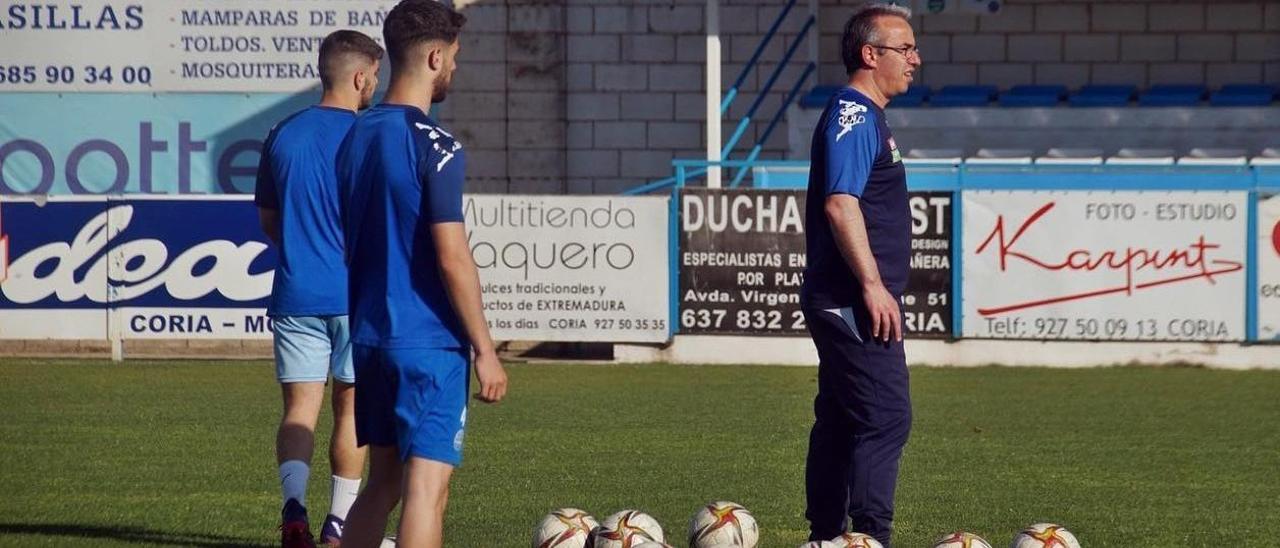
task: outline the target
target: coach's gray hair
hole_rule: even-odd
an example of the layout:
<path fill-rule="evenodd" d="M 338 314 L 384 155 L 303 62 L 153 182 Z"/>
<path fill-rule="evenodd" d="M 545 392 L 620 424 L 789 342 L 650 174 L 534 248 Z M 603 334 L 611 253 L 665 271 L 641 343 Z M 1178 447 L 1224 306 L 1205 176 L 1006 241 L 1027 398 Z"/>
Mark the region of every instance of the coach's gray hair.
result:
<path fill-rule="evenodd" d="M 841 55 L 848 75 L 853 73 L 863 67 L 861 56 L 861 50 L 864 45 L 878 43 L 880 39 L 875 23 L 876 19 L 882 16 L 900 17 L 905 20 L 910 20 L 911 12 L 908 8 L 889 3 L 867 3 L 855 10 L 845 25 L 841 41 Z"/>

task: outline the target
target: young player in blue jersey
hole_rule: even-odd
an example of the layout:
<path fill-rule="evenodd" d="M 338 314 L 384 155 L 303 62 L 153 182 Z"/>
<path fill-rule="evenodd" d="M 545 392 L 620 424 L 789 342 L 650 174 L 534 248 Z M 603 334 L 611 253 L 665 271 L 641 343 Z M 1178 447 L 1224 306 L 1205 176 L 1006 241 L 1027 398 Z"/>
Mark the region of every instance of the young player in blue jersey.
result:
<path fill-rule="evenodd" d="M 461 463 L 471 365 L 480 384 L 478 399 L 495 403 L 505 396 L 507 381 L 483 316 L 479 278 L 466 237 L 462 204 L 466 152 L 447 130 L 426 115 L 432 104 L 444 100 L 454 71 L 463 16 L 434 0 L 403 0 L 388 13 L 384 23 L 384 39 L 391 64 L 391 82 L 384 100 L 358 119 L 342 144 L 337 160 L 347 256 L 356 382 L 356 428 L 360 445 L 370 445 L 370 476 L 347 521 L 343 546 L 374 547 L 380 542 L 390 510 L 403 501 L 397 541 L 399 546 L 438 547 L 443 544 L 443 520 L 452 470 Z"/>
<path fill-rule="evenodd" d="M 343 522 L 358 493 L 366 453 L 356 445 L 354 418 L 354 378 L 348 327 L 347 278 L 340 221 L 335 163 L 338 146 L 355 120 L 357 110 L 369 107 L 377 82 L 377 74 L 383 50 L 373 39 L 356 31 L 337 31 L 325 38 L 320 47 L 319 66 L 324 90 L 320 103 L 292 115 L 272 129 L 263 147 L 255 195 L 263 230 L 277 246 L 279 258 L 268 312 L 273 320 L 277 378 L 283 389 L 284 414 L 277 433 L 276 450 L 284 501 L 282 513 L 282 545 L 287 548 L 315 546 L 304 505 L 315 429 L 329 375 L 333 375 L 332 402 L 334 421 L 330 445 L 332 492 L 330 511 L 321 529 L 321 541 L 336 546 L 342 535 Z"/>
<path fill-rule="evenodd" d="M 857 11 L 846 24 L 841 47 L 850 82 L 831 98 L 813 134 L 806 217 L 807 265 L 801 299 L 808 328 L 819 355 L 819 379 L 806 467 L 807 509 L 811 540 L 829 540 L 849 530 L 870 534 L 889 548 L 899 462 L 910 431 L 911 415 L 908 377 L 902 340 L 900 300 L 906 288 L 911 250 L 911 223 L 904 167 L 882 110 L 892 96 L 905 92 L 921 62 L 906 9 L 875 3 Z"/>

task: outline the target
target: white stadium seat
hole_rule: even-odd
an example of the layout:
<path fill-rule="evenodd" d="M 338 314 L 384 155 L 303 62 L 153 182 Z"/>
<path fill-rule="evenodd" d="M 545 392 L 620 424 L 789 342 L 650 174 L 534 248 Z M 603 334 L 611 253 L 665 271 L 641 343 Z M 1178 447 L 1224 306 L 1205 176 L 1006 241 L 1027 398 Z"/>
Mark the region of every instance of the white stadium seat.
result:
<path fill-rule="evenodd" d="M 1106 159 L 1105 163 L 1109 165 L 1175 165 L 1174 150 L 1159 148 L 1122 148 L 1113 156 Z"/>
<path fill-rule="evenodd" d="M 976 155 L 965 159 L 965 163 L 978 165 L 1003 164 L 1001 165 L 1015 164 L 1028 165 L 1032 163 L 1032 159 L 1033 151 L 1028 149 L 983 148 L 978 150 Z"/>
<path fill-rule="evenodd" d="M 1204 166 L 1247 166 L 1246 150 L 1242 149 L 1226 148 L 1193 148 L 1187 155 L 1178 159 L 1177 164 L 1181 165 Z"/>
<path fill-rule="evenodd" d="M 963 150 L 959 149 L 911 149 L 904 157 L 904 163 L 916 165 L 956 165 L 962 163 Z"/>
<path fill-rule="evenodd" d="M 1249 165 L 1258 166 L 1280 166 L 1280 148 L 1265 148 L 1259 155 L 1252 158 Z"/>
<path fill-rule="evenodd" d="M 1035 159 L 1035 163 L 1039 165 L 1099 165 L 1103 163 L 1104 150 L 1093 148 L 1050 148 L 1045 155 Z"/>

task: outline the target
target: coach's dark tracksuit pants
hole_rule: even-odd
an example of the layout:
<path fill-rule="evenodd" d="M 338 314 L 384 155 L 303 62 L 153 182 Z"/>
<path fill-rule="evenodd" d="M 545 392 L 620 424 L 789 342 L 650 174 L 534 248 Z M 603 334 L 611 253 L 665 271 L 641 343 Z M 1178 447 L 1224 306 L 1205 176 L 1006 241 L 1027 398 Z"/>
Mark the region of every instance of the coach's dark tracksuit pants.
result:
<path fill-rule="evenodd" d="M 837 312 L 810 309 L 803 312 L 820 359 L 818 393 L 814 404 L 815 422 L 811 432 L 806 468 L 807 518 L 810 522 L 810 540 L 828 540 L 845 532 L 846 515 L 850 521 L 848 530 L 869 534 L 889 548 L 894 507 L 894 496 L 900 457 L 909 435 L 911 416 L 908 374 L 902 342 L 872 341 L 866 307 L 857 306 Z"/>

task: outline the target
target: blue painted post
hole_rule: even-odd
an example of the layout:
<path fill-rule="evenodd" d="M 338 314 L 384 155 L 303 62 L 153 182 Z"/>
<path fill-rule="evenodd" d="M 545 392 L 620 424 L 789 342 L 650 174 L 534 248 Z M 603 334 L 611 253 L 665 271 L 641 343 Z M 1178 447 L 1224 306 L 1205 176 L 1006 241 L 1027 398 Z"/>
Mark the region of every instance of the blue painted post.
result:
<path fill-rule="evenodd" d="M 1258 237 L 1258 201 L 1260 197 L 1257 188 L 1257 175 L 1255 170 L 1254 176 L 1255 182 L 1255 190 L 1251 190 L 1248 194 L 1247 213 L 1246 246 L 1246 323 L 1246 342 L 1258 342 L 1258 290 Z"/>
<path fill-rule="evenodd" d="M 963 203 L 964 181 L 962 167 L 956 171 L 956 189 L 952 194 L 952 255 L 951 274 L 953 339 L 959 339 L 963 337 L 963 291 L 962 276 L 964 256 L 963 223 Z"/>

